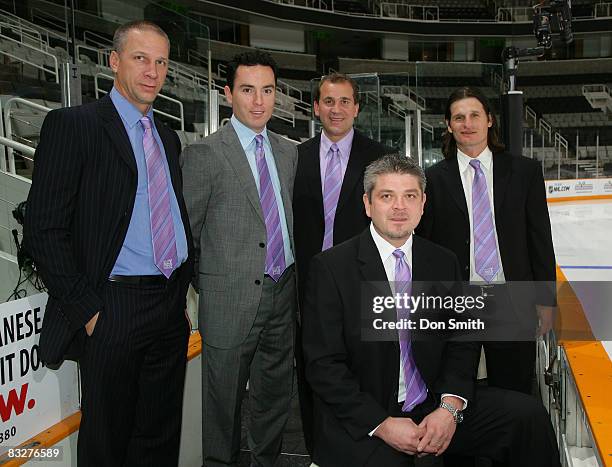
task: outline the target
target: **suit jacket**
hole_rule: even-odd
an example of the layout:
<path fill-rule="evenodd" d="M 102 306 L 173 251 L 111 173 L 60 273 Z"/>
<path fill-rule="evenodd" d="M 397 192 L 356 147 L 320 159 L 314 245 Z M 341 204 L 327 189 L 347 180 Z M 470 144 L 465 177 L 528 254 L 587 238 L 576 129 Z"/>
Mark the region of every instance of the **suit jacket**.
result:
<path fill-rule="evenodd" d="M 378 293 L 376 285 L 371 290 L 368 284 L 382 285 L 384 295 L 391 295 L 384 267 L 370 232 L 367 228 L 363 233 L 314 257 L 308 282 L 302 326 L 307 379 L 315 394 L 315 441 L 314 456 L 319 464 L 326 466 L 362 466 L 382 441 L 367 435 L 393 412 L 391 407 L 397 407 L 399 368 L 399 346 L 397 341 L 369 342 L 362 339 L 362 307 L 371 306 L 371 293 Z M 429 390 L 435 394 L 450 393 L 472 400 L 474 392 L 474 373 L 478 347 L 473 343 L 413 339 L 412 348 L 416 364 Z M 452 253 L 424 239 L 414 236 L 412 253 L 412 271 L 414 284 L 424 281 L 449 281 L 454 284 L 461 280 L 457 260 Z"/>
<path fill-rule="evenodd" d="M 77 359 L 85 336 L 84 325 L 98 312 L 103 313 L 104 303 L 100 294 L 110 275 L 124 241 L 132 214 L 137 186 L 137 168 L 134 154 L 122 120 L 108 95 L 98 101 L 73 108 L 63 108 L 50 112 L 45 119 L 36 153 L 32 184 L 29 194 L 24 229 L 24 241 L 48 290 L 49 294 L 40 341 L 41 358 L 47 365 L 58 365 L 65 357 Z M 188 262 L 192 259 L 192 244 L 184 201 L 182 195 L 182 183 L 178 157 L 181 147 L 176 133 L 156 120 L 155 124 L 165 150 L 173 189 L 176 195 L 186 233 L 189 251 Z M 182 280 L 182 286 L 186 289 L 189 280 L 187 274 Z M 190 269 L 188 264 L 182 271 Z"/>
<path fill-rule="evenodd" d="M 499 245 L 499 251 L 506 281 L 523 282 L 536 281 L 532 299 L 536 304 L 549 305 L 556 304 L 554 283 L 556 278 L 555 261 L 549 215 L 541 166 L 537 161 L 523 157 L 514 157 L 506 153 L 495 153 L 493 157 L 493 193 L 495 213 L 495 222 Z M 453 251 L 458 257 L 464 281 L 468 281 L 470 273 L 470 228 L 467 205 L 458 168 L 457 156 L 441 161 L 426 170 L 427 182 L 426 193 L 427 197 L 423 217 L 417 229 L 418 234 Z"/>
<path fill-rule="evenodd" d="M 312 257 L 321 251 L 325 227 L 324 222 L 322 188 L 320 172 L 320 146 L 321 136 L 320 134 L 298 146 L 298 164 L 293 199 L 295 222 L 296 260 L 298 273 L 300 304 L 302 302 L 309 264 Z M 360 233 L 370 222 L 366 215 L 363 203 L 363 181 L 364 171 L 368 164 L 392 150 L 369 138 L 355 129 L 349 160 L 340 193 L 334 221 L 334 235 L 333 244 L 336 245 Z"/>
<path fill-rule="evenodd" d="M 185 148 L 182 159 L 186 201 L 195 243 L 195 276 L 193 283 L 199 293 L 199 323 L 201 336 L 209 345 L 221 348 L 231 348 L 240 344 L 247 336 L 253 324 L 261 297 L 266 255 L 266 229 L 256 184 L 244 151 L 232 125 L 228 124 L 200 142 Z M 268 133 L 281 186 L 281 193 L 291 245 L 293 252 L 293 219 L 291 197 L 297 162 L 296 148 L 293 144 L 268 130 Z"/>

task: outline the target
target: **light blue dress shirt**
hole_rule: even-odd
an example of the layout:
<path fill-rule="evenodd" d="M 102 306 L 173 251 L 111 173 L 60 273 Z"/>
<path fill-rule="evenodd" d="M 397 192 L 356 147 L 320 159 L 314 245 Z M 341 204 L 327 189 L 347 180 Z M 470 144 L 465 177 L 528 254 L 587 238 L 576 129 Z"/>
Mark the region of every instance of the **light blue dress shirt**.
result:
<path fill-rule="evenodd" d="M 351 151 L 354 134 L 354 128 L 350 128 L 352 129 L 341 139 L 336 144 L 339 150 L 341 164 L 342 178 L 343 181 L 348 164 Z M 325 184 L 325 176 L 327 165 L 329 161 L 328 154 L 331 147 L 334 143 L 327 136 L 322 129 L 320 140 L 320 151 L 319 155 L 320 159 L 320 168 L 322 192 L 324 196 Z"/>
<path fill-rule="evenodd" d="M 111 274 L 116 275 L 160 275 L 161 272 L 154 263 L 147 184 L 147 170 L 143 145 L 143 137 L 144 131 L 140 121 L 143 116 L 140 111 L 113 87 L 110 93 L 110 97 L 121 118 L 129 138 L 136 162 L 138 174 L 137 188 L 134 206 L 127 233 L 123 244 Z M 153 123 L 152 130 L 155 139 L 162 153 L 166 175 L 169 186 L 170 207 L 175 232 L 178 264 L 182 264 L 186 260 L 188 253 L 186 235 L 176 197 L 172 185 L 164 147 L 155 126 L 152 107 L 147 114 Z M 108 187 L 109 191 L 114 188 Z"/>
<path fill-rule="evenodd" d="M 287 267 L 294 263 L 294 258 L 292 253 L 283 201 L 281 195 L 281 186 L 272 150 L 266 128 L 262 132 L 265 156 L 269 171 L 274 192 L 279 210 L 285 257 L 285 263 Z M 258 134 L 243 124 L 233 114 L 231 118 L 231 123 L 239 139 L 254 177 L 258 192 L 259 192 L 259 176 L 257 168 L 255 149 L 256 149 L 255 136 Z"/>

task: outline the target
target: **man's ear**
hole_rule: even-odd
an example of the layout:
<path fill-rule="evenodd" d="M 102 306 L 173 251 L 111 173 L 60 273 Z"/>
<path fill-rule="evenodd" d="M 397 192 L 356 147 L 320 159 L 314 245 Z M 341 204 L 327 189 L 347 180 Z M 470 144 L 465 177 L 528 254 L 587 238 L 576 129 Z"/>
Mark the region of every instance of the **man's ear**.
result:
<path fill-rule="evenodd" d="M 366 215 L 370 218 L 371 218 L 370 211 L 370 204 L 369 199 L 367 193 L 364 193 L 363 197 L 363 201 L 366 213 Z"/>
<path fill-rule="evenodd" d="M 227 100 L 230 105 L 232 104 L 232 92 L 230 88 L 226 85 L 224 88 L 224 94 Z"/>
<path fill-rule="evenodd" d="M 109 63 L 111 68 L 114 73 L 116 73 L 118 65 L 120 59 L 118 54 L 117 51 L 113 50 L 110 55 L 109 59 Z"/>

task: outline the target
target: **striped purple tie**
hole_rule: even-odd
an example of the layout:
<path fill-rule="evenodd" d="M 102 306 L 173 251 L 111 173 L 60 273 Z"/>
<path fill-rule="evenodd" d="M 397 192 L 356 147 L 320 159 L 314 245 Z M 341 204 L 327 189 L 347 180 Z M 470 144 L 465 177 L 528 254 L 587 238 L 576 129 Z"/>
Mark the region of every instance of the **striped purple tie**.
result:
<path fill-rule="evenodd" d="M 342 175 L 340 155 L 338 147 L 334 142 L 330 148 L 327 155 L 327 162 L 325 174 L 323 194 L 324 220 L 325 228 L 322 249 L 323 251 L 333 246 L 333 233 L 334 221 L 342 183 Z"/>
<path fill-rule="evenodd" d="M 174 226 L 170 208 L 169 188 L 162 153 L 152 133 L 152 121 L 146 116 L 139 119 L 144 129 L 143 142 L 147 171 L 147 180 L 153 250 L 155 264 L 165 277 L 169 277 L 178 265 Z"/>
<path fill-rule="evenodd" d="M 402 329 L 398 331 L 399 335 L 400 353 L 401 364 L 404 371 L 404 380 L 406 392 L 405 402 L 402 407 L 402 412 L 409 412 L 416 406 L 425 400 L 427 392 L 426 385 L 417 369 L 411 349 L 411 344 L 410 333 L 408 329 Z M 401 249 L 396 249 L 393 253 L 396 259 L 395 270 L 395 294 L 411 294 L 411 273 L 410 268 Z M 410 318 L 410 312 L 409 308 L 397 307 L 397 315 L 398 321 Z"/>
<path fill-rule="evenodd" d="M 470 161 L 470 166 L 475 170 L 472 188 L 472 207 L 473 223 L 474 251 L 476 272 L 487 282 L 491 282 L 496 275 L 500 268 L 499 260 L 495 236 L 495 232 L 485 176 L 482 170 L 479 160 L 474 159 Z"/>
<path fill-rule="evenodd" d="M 260 192 L 259 190 L 260 201 L 265 221 L 267 237 L 267 246 L 265 268 L 265 273 L 269 275 L 274 281 L 278 281 L 286 267 L 285 263 L 284 248 L 279 211 L 265 155 L 262 135 L 256 135 L 256 160 L 259 178 Z"/>

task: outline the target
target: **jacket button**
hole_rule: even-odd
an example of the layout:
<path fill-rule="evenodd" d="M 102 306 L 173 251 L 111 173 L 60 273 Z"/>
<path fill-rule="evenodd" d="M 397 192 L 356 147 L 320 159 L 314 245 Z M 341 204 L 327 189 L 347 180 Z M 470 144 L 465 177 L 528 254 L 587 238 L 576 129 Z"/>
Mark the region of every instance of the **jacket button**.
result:
<path fill-rule="evenodd" d="M 261 242 L 260 241 L 259 246 L 260 248 L 264 248 L 265 247 L 265 243 Z"/>
<path fill-rule="evenodd" d="M 262 284 L 261 283 L 261 280 L 257 279 L 256 281 L 255 279 L 255 284 L 258 285 Z"/>
<path fill-rule="evenodd" d="M 466 246 L 467 245 L 471 244 L 470 243 L 469 239 L 467 240 L 466 240 L 465 244 L 466 242 Z"/>
<path fill-rule="evenodd" d="M 469 266 L 465 266 L 465 270 L 468 271 L 469 270 Z"/>

